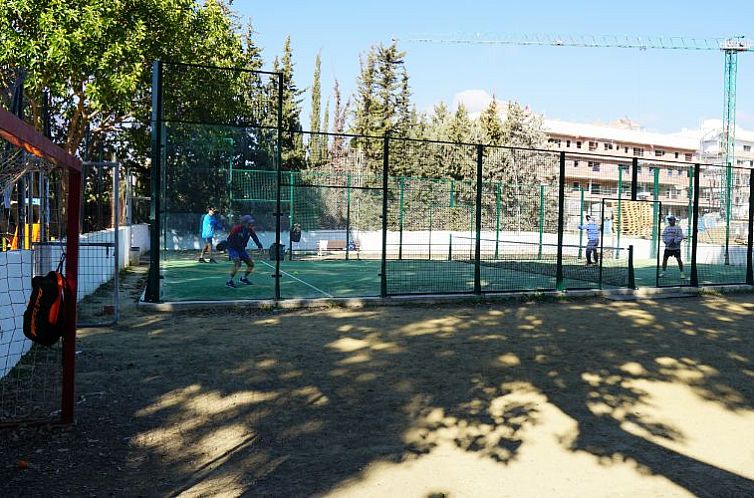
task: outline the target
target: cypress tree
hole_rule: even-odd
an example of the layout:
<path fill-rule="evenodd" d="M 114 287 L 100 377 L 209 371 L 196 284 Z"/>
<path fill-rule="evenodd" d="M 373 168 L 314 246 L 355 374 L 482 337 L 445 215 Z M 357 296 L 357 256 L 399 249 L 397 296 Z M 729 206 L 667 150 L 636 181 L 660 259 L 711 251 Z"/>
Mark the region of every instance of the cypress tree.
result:
<path fill-rule="evenodd" d="M 321 139 L 319 144 L 320 146 L 320 158 L 324 160 L 328 160 L 329 152 L 328 148 L 330 139 L 329 135 L 321 135 L 320 137 Z M 325 133 L 329 133 L 329 123 L 330 103 L 328 98 L 326 103 L 321 131 Z"/>
<path fill-rule="evenodd" d="M 346 120 L 348 115 L 351 102 L 349 98 L 343 106 L 342 99 L 338 80 L 336 78 L 334 85 L 333 95 L 334 93 L 335 106 L 333 120 L 333 133 L 337 134 L 333 137 L 332 152 L 333 159 L 341 158 L 344 154 L 344 138 L 338 134 L 344 134 L 346 127 Z"/>
<path fill-rule="evenodd" d="M 309 151 L 311 163 L 316 165 L 320 162 L 321 150 L 320 142 L 322 141 L 318 133 L 320 130 L 321 108 L 321 88 L 320 84 L 321 58 L 320 54 L 318 53 L 315 60 L 315 64 L 312 87 L 311 96 L 310 131 L 312 132 L 309 143 Z"/>

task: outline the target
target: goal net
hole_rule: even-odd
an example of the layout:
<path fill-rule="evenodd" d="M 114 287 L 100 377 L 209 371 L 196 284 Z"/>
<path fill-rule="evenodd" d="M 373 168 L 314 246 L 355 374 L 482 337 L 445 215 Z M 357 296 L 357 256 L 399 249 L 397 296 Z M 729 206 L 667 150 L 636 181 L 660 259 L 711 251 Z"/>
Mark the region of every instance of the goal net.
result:
<path fill-rule="evenodd" d="M 0 250 L 0 426 L 44 422 L 71 422 L 73 412 L 73 365 L 74 353 L 77 268 L 78 260 L 78 226 L 80 190 L 80 162 L 60 149 L 28 125 L 0 108 Z M 34 344 L 23 335 L 23 315 L 30 297 L 32 277 L 55 270 L 64 259 L 63 271 L 72 287 L 65 305 L 68 319 L 63 340 L 50 347 Z"/>

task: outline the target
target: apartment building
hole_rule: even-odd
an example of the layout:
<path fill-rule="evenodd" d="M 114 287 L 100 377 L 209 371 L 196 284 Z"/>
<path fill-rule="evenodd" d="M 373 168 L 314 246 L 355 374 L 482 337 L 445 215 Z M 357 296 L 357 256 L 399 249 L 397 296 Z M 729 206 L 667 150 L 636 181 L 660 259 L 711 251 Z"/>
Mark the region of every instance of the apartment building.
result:
<path fill-rule="evenodd" d="M 566 152 L 566 175 L 568 188 L 571 192 L 583 190 L 586 199 L 598 200 L 607 197 L 617 197 L 620 189 L 624 198 L 630 190 L 631 176 L 631 165 L 634 158 L 638 159 L 638 186 L 639 198 L 653 199 L 656 179 L 659 200 L 668 207 L 667 212 L 686 213 L 689 202 L 690 171 L 692 166 L 698 159 L 698 141 L 691 137 L 646 132 L 632 127 L 630 123 L 624 122 L 609 126 L 546 120 L 544 126 L 551 148 Z"/>

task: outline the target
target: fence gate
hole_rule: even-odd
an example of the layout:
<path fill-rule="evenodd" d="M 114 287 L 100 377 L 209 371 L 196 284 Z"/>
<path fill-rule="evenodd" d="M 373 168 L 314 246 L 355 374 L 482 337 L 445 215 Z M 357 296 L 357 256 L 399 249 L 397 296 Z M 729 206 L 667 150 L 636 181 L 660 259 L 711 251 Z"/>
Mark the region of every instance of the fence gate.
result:
<path fill-rule="evenodd" d="M 82 174 L 82 218 L 79 248 L 78 317 L 78 327 L 92 327 L 113 325 L 118 321 L 120 308 L 119 291 L 119 271 L 121 256 L 119 225 L 122 207 L 120 196 L 120 164 L 113 162 L 84 162 Z"/>

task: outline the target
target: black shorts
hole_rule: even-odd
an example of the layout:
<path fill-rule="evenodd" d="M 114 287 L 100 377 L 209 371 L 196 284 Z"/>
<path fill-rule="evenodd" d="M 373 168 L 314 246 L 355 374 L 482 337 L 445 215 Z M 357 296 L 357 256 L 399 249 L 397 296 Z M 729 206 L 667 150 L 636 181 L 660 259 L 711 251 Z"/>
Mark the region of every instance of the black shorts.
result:
<path fill-rule="evenodd" d="M 681 259 L 681 250 L 679 249 L 665 249 L 664 252 L 664 258 L 668 258 L 673 257 L 680 261 Z"/>

